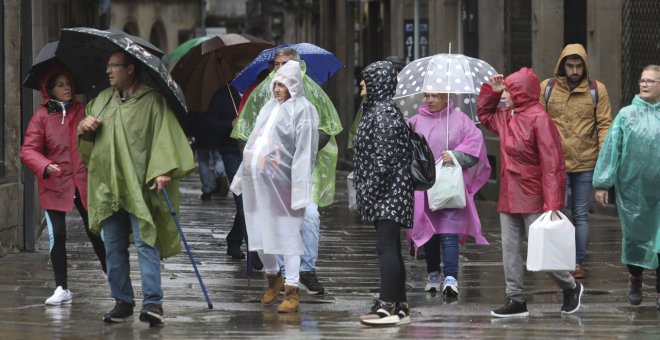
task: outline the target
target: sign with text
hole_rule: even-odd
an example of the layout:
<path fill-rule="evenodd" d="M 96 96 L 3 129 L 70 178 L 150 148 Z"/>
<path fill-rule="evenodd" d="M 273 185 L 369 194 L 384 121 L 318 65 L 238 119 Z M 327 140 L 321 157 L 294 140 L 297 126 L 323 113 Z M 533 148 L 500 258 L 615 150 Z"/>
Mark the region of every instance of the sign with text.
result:
<path fill-rule="evenodd" d="M 406 19 L 404 22 L 404 58 L 406 64 L 414 60 L 414 53 L 415 49 L 414 42 L 414 37 L 415 29 L 414 20 L 410 19 Z M 428 37 L 429 28 L 428 30 L 428 20 L 424 19 L 419 20 L 419 54 L 418 58 L 426 57 L 429 54 L 428 45 L 429 42 Z"/>

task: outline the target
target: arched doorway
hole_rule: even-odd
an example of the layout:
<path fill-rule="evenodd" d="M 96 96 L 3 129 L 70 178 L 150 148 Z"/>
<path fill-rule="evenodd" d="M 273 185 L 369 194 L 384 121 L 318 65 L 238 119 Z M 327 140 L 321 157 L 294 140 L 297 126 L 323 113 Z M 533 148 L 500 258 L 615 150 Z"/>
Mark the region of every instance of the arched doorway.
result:
<path fill-rule="evenodd" d="M 162 50 L 166 50 L 167 46 L 166 32 L 165 27 L 161 21 L 157 20 L 153 25 L 151 29 L 149 36 L 149 41 L 157 47 Z"/>

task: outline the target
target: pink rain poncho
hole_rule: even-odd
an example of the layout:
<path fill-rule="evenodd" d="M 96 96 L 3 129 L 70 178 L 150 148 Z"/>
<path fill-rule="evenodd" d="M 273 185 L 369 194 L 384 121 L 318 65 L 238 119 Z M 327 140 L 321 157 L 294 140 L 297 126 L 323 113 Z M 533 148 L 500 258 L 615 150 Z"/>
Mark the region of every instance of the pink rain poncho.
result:
<path fill-rule="evenodd" d="M 302 76 L 298 62 L 289 61 L 277 71 L 270 86 L 271 91 L 275 81 L 283 83 L 292 97 L 280 103 L 272 97 L 261 110 L 243 152 L 243 160 L 230 187 L 234 193 L 242 196 L 250 251 L 263 250 L 265 254 L 288 255 L 303 255 L 303 250 L 301 233 L 305 209 L 311 198 L 312 172 L 318 148 L 318 129 L 319 119 L 315 107 L 305 98 L 302 83 Z"/>
<path fill-rule="evenodd" d="M 427 104 L 419 108 L 419 113 L 408 120 L 416 132 L 422 133 L 427 140 L 436 160 L 440 159 L 442 151 L 446 149 L 451 151 L 455 150 L 479 158 L 478 164 L 463 170 L 463 174 L 466 193 L 466 207 L 461 209 L 442 209 L 435 211 L 431 211 L 428 206 L 427 191 L 415 191 L 413 229 L 408 231 L 408 237 L 414 241 L 415 247 L 419 247 L 425 244 L 435 234 L 459 234 L 459 243 L 464 244 L 468 236 L 472 237 L 476 244 L 484 245 L 489 244 L 481 233 L 481 225 L 474 201 L 474 195 L 486 182 L 490 174 L 491 169 L 487 157 L 487 152 L 482 133 L 471 119 L 458 109 L 451 110 L 447 116 L 447 109 L 437 112 L 429 112 Z M 447 149 L 447 119 L 449 115 L 449 144 Z M 448 107 L 452 108 L 451 101 Z"/>

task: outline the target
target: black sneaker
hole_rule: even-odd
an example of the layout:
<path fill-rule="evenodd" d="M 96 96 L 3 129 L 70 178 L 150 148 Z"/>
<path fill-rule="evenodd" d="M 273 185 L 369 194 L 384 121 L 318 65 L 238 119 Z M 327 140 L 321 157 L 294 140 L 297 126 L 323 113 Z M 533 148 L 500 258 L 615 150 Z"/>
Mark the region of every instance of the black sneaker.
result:
<path fill-rule="evenodd" d="M 410 317 L 410 310 L 408 305 L 405 301 L 400 303 L 396 303 L 395 305 L 396 309 L 396 312 L 399 318 L 400 319 L 398 324 L 407 324 L 411 322 Z"/>
<path fill-rule="evenodd" d="M 377 299 L 372 307 L 370 313 L 360 316 L 360 322 L 365 325 L 372 326 L 384 326 L 395 325 L 399 323 L 400 319 L 394 303 L 386 303 Z"/>
<path fill-rule="evenodd" d="M 212 194 L 210 193 L 202 193 L 201 197 L 199 198 L 203 201 L 206 202 L 211 201 L 212 197 Z"/>
<path fill-rule="evenodd" d="M 145 306 L 144 304 L 140 313 L 139 320 L 143 322 L 148 322 L 150 325 L 150 327 L 155 327 L 164 325 L 163 320 L 163 312 L 162 305 L 158 304 L 146 304 Z"/>
<path fill-rule="evenodd" d="M 637 305 L 641 304 L 643 298 L 642 291 L 642 276 L 636 277 L 630 275 L 629 278 L 628 288 L 627 295 L 628 300 L 631 305 Z"/>
<path fill-rule="evenodd" d="M 319 294 L 324 294 L 325 291 L 323 286 L 318 282 L 315 271 L 308 271 L 306 272 L 300 272 L 300 276 L 299 283 L 307 290 L 308 294 L 314 295 Z"/>
<path fill-rule="evenodd" d="M 564 299 L 563 300 L 563 304 L 561 308 L 561 314 L 573 314 L 579 309 L 582 295 L 584 289 L 582 284 L 576 281 L 576 288 L 572 289 L 567 289 L 563 290 Z"/>
<path fill-rule="evenodd" d="M 529 316 L 528 310 L 526 306 L 526 302 L 519 302 L 515 300 L 509 299 L 505 305 L 497 309 L 491 311 L 491 316 L 501 318 L 524 318 Z"/>
<path fill-rule="evenodd" d="M 119 300 L 116 301 L 115 307 L 109 312 L 104 315 L 103 321 L 107 323 L 119 323 L 126 322 L 129 317 L 133 315 L 134 304 L 129 304 Z"/>

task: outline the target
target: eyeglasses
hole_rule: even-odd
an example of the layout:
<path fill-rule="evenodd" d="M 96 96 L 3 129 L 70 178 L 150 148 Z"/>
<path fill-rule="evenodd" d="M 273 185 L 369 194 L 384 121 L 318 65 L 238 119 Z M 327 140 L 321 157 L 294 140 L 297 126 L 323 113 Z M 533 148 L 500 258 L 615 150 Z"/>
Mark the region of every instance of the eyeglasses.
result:
<path fill-rule="evenodd" d="M 129 65 L 130 64 L 122 63 L 109 63 L 106 65 L 106 69 L 110 68 L 114 68 L 113 69 L 121 66 L 125 67 Z"/>
<path fill-rule="evenodd" d="M 654 84 L 659 82 L 659 81 L 648 79 L 640 79 L 639 81 L 639 85 L 641 86 L 643 85 L 648 87 L 652 87 Z"/>

